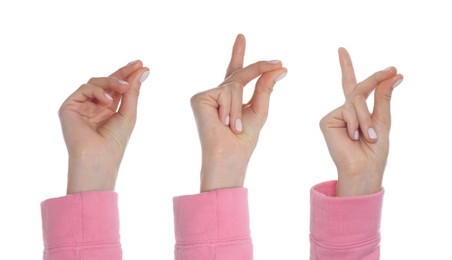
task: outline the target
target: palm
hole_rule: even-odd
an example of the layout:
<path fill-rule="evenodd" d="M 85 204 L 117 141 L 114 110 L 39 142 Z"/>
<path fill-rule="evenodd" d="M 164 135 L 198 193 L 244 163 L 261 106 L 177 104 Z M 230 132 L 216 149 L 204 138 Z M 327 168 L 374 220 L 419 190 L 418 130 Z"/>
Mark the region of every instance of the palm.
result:
<path fill-rule="evenodd" d="M 335 119 L 331 124 L 330 128 L 325 131 L 326 139 L 332 158 L 340 172 L 354 173 L 363 169 L 382 172 L 386 163 L 389 149 L 389 129 L 386 129 L 376 122 L 374 122 L 375 129 L 379 134 L 378 139 L 375 143 L 371 143 L 362 137 L 357 141 L 350 139 L 347 132 L 347 125 L 343 120 Z"/>
<path fill-rule="evenodd" d="M 70 149 L 69 153 L 73 156 L 88 156 L 101 155 L 108 160 L 115 160 L 122 157 L 127 139 L 127 132 L 121 131 L 125 127 L 121 127 L 121 116 L 115 112 L 115 108 L 116 104 L 112 104 L 108 106 L 102 106 L 90 100 L 84 101 L 70 101 L 62 107 L 61 113 L 62 123 L 63 127 L 68 129 L 64 133 L 68 148 Z"/>
<path fill-rule="evenodd" d="M 256 114 L 251 107 L 247 107 L 242 110 L 243 115 L 244 131 L 239 134 L 234 133 L 229 126 L 226 126 L 222 121 L 218 119 L 218 105 L 215 100 L 206 100 L 205 104 L 206 108 L 199 108 L 204 112 L 198 123 L 203 124 L 198 126 L 200 133 L 202 149 L 205 156 L 214 156 L 218 158 L 229 158 L 232 156 L 236 158 L 232 160 L 246 164 L 249 160 L 258 140 L 260 130 L 266 120 Z"/>

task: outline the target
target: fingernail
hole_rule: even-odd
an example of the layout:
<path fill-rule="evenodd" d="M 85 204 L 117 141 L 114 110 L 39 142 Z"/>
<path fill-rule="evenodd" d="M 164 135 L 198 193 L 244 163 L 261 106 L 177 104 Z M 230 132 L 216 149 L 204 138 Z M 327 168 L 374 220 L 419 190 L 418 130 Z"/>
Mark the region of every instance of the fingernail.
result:
<path fill-rule="evenodd" d="M 357 130 L 355 130 L 354 136 L 354 140 L 359 140 L 359 131 Z"/>
<path fill-rule="evenodd" d="M 224 123 L 225 123 L 226 126 L 229 126 L 230 122 L 230 117 L 228 114 L 227 116 Z"/>
<path fill-rule="evenodd" d="M 390 66 L 385 69 L 384 70 L 384 71 L 388 71 L 392 69 L 393 67 L 394 66 Z"/>
<path fill-rule="evenodd" d="M 138 60 L 135 60 L 130 62 L 126 65 L 130 66 L 138 62 Z"/>
<path fill-rule="evenodd" d="M 287 74 L 287 72 L 284 72 L 280 74 L 275 80 L 275 82 L 276 82 L 284 78 Z"/>
<path fill-rule="evenodd" d="M 402 83 L 403 79 L 401 79 L 397 80 L 393 85 L 393 88 L 396 88 L 398 85 Z"/>
<path fill-rule="evenodd" d="M 139 80 L 140 82 L 141 83 L 142 83 L 147 79 L 149 75 L 149 71 L 145 71 L 141 76 Z"/>
<path fill-rule="evenodd" d="M 104 95 L 108 100 L 112 101 L 113 100 L 112 96 L 107 93 L 104 93 Z"/>
<path fill-rule="evenodd" d="M 236 119 L 235 127 L 238 132 L 242 132 L 243 129 L 242 122 L 240 118 Z"/>
<path fill-rule="evenodd" d="M 279 60 L 269 60 L 271 61 L 267 61 L 272 64 L 277 64 L 282 62 Z"/>
<path fill-rule="evenodd" d="M 118 80 L 118 83 L 122 85 L 127 85 L 130 84 L 126 81 L 122 80 Z"/>
<path fill-rule="evenodd" d="M 368 131 L 369 137 L 372 139 L 377 139 L 377 135 L 374 129 L 373 128 L 369 128 Z"/>

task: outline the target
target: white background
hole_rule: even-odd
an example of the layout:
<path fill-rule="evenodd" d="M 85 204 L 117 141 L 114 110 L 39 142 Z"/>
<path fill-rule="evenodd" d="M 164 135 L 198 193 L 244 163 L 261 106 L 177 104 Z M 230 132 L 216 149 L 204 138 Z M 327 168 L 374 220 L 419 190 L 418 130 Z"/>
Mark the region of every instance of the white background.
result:
<path fill-rule="evenodd" d="M 358 80 L 390 65 L 396 66 L 406 79 L 394 92 L 392 142 L 384 183 L 386 189 L 382 226 L 382 259 L 452 259 L 449 235 L 452 231 L 450 201 L 452 126 L 450 113 L 452 41 L 450 36 L 452 17 L 446 1 L 222 1 L 28 1 L 3 1 L 0 5 L 0 116 L 0 249 L 2 259 L 41 259 L 43 249 L 39 205 L 43 199 L 64 195 L 66 186 L 66 149 L 62 138 L 57 111 L 64 99 L 90 77 L 108 75 L 131 60 L 140 59 L 152 70 L 150 76 L 143 86 L 140 98 L 138 122 L 122 164 L 116 190 L 120 194 L 121 235 L 125 259 L 172 259 L 174 242 L 171 198 L 176 195 L 197 193 L 199 183 L 200 151 L 196 129 L 189 103 L 190 97 L 197 92 L 217 86 L 224 75 L 236 33 L 243 33 L 247 38 L 246 64 L 261 60 L 281 59 L 289 70 L 287 77 L 278 83 L 273 93 L 270 115 L 250 164 L 246 184 L 250 192 L 251 227 L 256 259 L 307 259 L 309 254 L 309 188 L 316 183 L 336 178 L 335 170 L 318 126 L 319 118 L 343 102 L 336 48 L 345 46 L 353 58 Z"/>

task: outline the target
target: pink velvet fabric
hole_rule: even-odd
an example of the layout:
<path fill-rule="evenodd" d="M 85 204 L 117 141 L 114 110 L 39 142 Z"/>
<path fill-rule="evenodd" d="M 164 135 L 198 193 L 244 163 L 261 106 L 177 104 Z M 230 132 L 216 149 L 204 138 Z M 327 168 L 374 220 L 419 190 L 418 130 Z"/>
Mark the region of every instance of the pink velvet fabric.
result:
<path fill-rule="evenodd" d="M 243 188 L 234 189 L 222 189 L 200 194 L 177 197 L 173 199 L 176 244 L 174 253 L 177 260 L 253 260 L 253 250 L 250 234 L 247 195 L 247 190 Z M 113 192 L 100 191 L 74 194 L 59 198 L 47 200 L 42 203 L 42 222 L 44 242 L 44 260 L 122 260 L 119 231 L 119 215 L 117 203 L 117 194 Z M 335 181 L 315 185 L 311 191 L 311 259 L 379 259 L 380 224 L 383 190 L 375 194 L 364 196 L 345 198 L 335 198 Z"/>
<path fill-rule="evenodd" d="M 249 221 L 247 197 L 247 190 L 242 188 L 235 189 L 221 189 L 196 195 L 176 197 L 173 201 L 174 209 L 175 233 L 176 238 L 175 255 L 176 260 L 200 259 L 231 260 L 245 260 L 252 259 L 253 255 L 249 226 Z"/>
<path fill-rule="evenodd" d="M 117 194 L 113 192 L 98 191 L 100 192 L 87 192 L 70 195 L 64 197 L 47 200 L 41 204 L 43 236 L 45 249 L 44 252 L 44 260 L 101 260 L 105 259 L 114 260 L 121 259 L 122 255 L 119 232 L 119 214 L 117 204 Z"/>
<path fill-rule="evenodd" d="M 346 260 L 361 259 L 369 260 L 372 259 L 379 259 L 380 253 L 380 224 L 383 195 L 384 191 L 369 195 L 353 197 L 335 197 L 336 193 L 336 181 L 329 181 L 314 186 L 311 190 L 310 240 L 311 246 L 311 259 L 333 259 L 337 260 L 342 259 Z"/>

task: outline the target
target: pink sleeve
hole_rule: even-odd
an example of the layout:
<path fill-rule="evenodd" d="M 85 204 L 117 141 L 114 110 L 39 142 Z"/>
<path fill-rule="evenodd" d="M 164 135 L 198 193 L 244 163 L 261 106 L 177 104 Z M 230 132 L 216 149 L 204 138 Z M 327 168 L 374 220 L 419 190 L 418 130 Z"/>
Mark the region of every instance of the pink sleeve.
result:
<path fill-rule="evenodd" d="M 311 259 L 357 259 L 372 260 L 379 259 L 380 255 L 380 224 L 382 204 L 384 191 L 369 195 L 353 197 L 335 197 L 336 193 L 336 181 L 329 181 L 314 186 L 311 190 L 311 214 L 310 227 Z"/>
<path fill-rule="evenodd" d="M 195 195 L 177 197 L 173 199 L 176 243 L 175 248 L 175 260 L 250 260 L 253 258 L 251 237 L 250 236 L 248 207 L 247 198 L 247 190 L 243 188 L 234 188 L 232 189 L 221 189 Z"/>
<path fill-rule="evenodd" d="M 41 205 L 44 246 L 44 260 L 118 260 L 122 258 L 119 233 L 119 222 L 117 202 L 117 194 L 113 192 L 101 191 L 99 192 L 84 192 L 44 201 Z"/>

